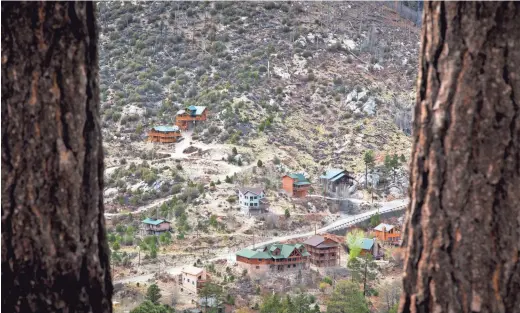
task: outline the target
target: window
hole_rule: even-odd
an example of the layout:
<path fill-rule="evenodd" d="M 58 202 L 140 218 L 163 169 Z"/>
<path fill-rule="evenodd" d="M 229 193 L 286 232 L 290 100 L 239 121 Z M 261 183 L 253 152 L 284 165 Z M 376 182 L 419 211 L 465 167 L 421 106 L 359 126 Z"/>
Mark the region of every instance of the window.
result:
<path fill-rule="evenodd" d="M 187 279 L 188 283 L 190 282 L 190 279 Z"/>
<path fill-rule="evenodd" d="M 192 281 L 192 285 L 194 285 L 194 281 Z"/>
<path fill-rule="evenodd" d="M 258 205 L 258 203 L 255 203 L 254 206 L 257 207 Z"/>
<path fill-rule="evenodd" d="M 259 269 L 259 266 L 256 266 L 256 269 Z"/>
<path fill-rule="evenodd" d="M 257 196 L 254 196 L 255 201 L 257 198 Z"/>
<path fill-rule="evenodd" d="M 253 206 L 253 203 L 250 203 L 250 206 Z"/>
<path fill-rule="evenodd" d="M 290 265 L 288 265 L 288 268 L 290 268 Z"/>
<path fill-rule="evenodd" d="M 297 267 L 296 266 L 296 264 L 293 264 L 293 268 Z"/>

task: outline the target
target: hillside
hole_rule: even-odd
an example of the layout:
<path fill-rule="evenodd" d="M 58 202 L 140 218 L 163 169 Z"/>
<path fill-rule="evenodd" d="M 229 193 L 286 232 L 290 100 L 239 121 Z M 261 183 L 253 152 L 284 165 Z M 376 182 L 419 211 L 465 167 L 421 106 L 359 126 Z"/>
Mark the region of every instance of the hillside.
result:
<path fill-rule="evenodd" d="M 413 24 L 399 18 L 393 10 L 379 3 L 345 2 L 341 3 L 223 2 L 150 2 L 133 4 L 128 2 L 103 2 L 98 5 L 101 30 L 100 71 L 104 140 L 107 156 L 108 187 L 119 193 L 163 180 L 167 187 L 161 189 L 155 188 L 153 198 L 168 194 L 170 187 L 186 179 L 206 183 L 249 169 L 259 160 L 283 170 L 300 170 L 316 176 L 327 166 L 343 167 L 357 173 L 363 172 L 362 154 L 369 149 L 374 149 L 379 166 L 387 153 L 408 154 L 410 143 L 411 106 L 414 96 L 415 70 L 417 66 L 418 30 Z M 153 145 L 144 141 L 148 129 L 154 125 L 172 124 L 177 110 L 193 104 L 207 106 L 209 110 L 209 121 L 184 134 L 186 140 L 176 145 Z M 204 153 L 207 157 L 181 163 L 187 157 L 182 151 L 190 146 L 199 154 Z M 242 166 L 237 166 L 236 158 L 229 157 L 232 147 L 237 147 Z M 122 166 L 133 162 L 139 166 L 131 168 Z M 154 165 L 140 165 L 147 159 Z"/>

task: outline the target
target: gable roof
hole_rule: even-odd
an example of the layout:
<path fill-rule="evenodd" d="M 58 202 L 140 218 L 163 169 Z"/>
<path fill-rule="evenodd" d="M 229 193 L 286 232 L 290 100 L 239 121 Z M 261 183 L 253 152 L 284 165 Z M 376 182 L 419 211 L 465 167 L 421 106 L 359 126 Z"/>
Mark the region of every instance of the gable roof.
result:
<path fill-rule="evenodd" d="M 299 173 L 290 173 L 286 175 L 283 177 L 287 176 L 295 180 L 296 180 L 296 184 L 302 185 L 309 184 L 311 184 L 310 183 L 304 175 Z"/>
<path fill-rule="evenodd" d="M 389 231 L 394 228 L 394 226 L 389 224 L 382 223 L 380 224 L 374 228 L 374 230 L 379 231 Z"/>
<path fill-rule="evenodd" d="M 356 243 L 356 245 L 359 245 L 362 250 L 371 250 L 373 246 L 375 241 L 374 239 L 366 238 L 360 238 Z"/>
<path fill-rule="evenodd" d="M 307 256 L 311 255 L 307 252 L 302 244 L 289 244 L 273 243 L 273 244 L 265 246 L 264 249 L 259 249 L 255 250 L 247 248 L 241 250 L 236 253 L 237 256 L 239 256 L 250 259 L 283 259 L 288 258 L 292 254 L 295 249 L 303 256 Z M 277 248 L 281 250 L 279 255 L 274 255 L 272 254 Z M 303 249 L 300 253 L 299 249 Z"/>
<path fill-rule="evenodd" d="M 256 195 L 261 195 L 261 194 L 264 190 L 263 188 L 259 187 L 241 187 L 237 189 L 241 192 L 239 193 L 245 194 L 248 192 L 249 192 Z"/>
<path fill-rule="evenodd" d="M 321 236 L 317 235 L 315 235 L 307 239 L 304 243 L 305 244 L 315 247 L 324 242 L 325 240 L 325 238 Z"/>
<path fill-rule="evenodd" d="M 164 222 L 166 223 L 170 223 L 168 221 L 161 219 L 146 218 L 146 219 L 141 222 L 143 223 L 153 225 L 158 225 Z"/>
<path fill-rule="evenodd" d="M 337 169 L 333 168 L 331 169 L 329 169 L 324 173 L 325 174 L 320 176 L 320 179 L 325 179 L 329 180 L 336 177 L 338 175 L 345 172 L 345 171 L 341 169 Z"/>
<path fill-rule="evenodd" d="M 205 111 L 206 107 L 204 106 L 196 106 L 192 105 L 187 108 L 190 111 L 195 111 L 195 115 L 200 115 Z"/>
<path fill-rule="evenodd" d="M 178 132 L 180 130 L 178 126 L 164 126 L 160 125 L 162 126 L 156 126 L 151 129 L 160 132 Z"/>

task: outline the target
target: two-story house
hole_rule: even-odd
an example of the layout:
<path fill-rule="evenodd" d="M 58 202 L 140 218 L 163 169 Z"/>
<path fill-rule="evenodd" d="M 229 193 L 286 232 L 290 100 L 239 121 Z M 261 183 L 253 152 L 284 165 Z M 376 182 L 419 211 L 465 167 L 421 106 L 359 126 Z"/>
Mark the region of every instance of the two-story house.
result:
<path fill-rule="evenodd" d="M 171 231 L 171 223 L 167 221 L 162 219 L 147 218 L 141 222 L 140 230 L 140 234 L 144 236 L 151 235 L 159 235 L 165 232 L 170 231 Z"/>
<path fill-rule="evenodd" d="M 401 234 L 399 230 L 393 225 L 382 223 L 380 224 L 374 228 L 374 233 L 377 239 L 381 240 L 380 241 L 396 245 L 400 244 L 401 236 Z"/>
<path fill-rule="evenodd" d="M 182 287 L 183 291 L 191 292 L 196 295 L 201 288 L 203 287 L 207 280 L 207 274 L 205 269 L 192 266 L 187 267 L 182 269 L 180 277 L 179 282 Z"/>
<path fill-rule="evenodd" d="M 258 188 L 250 187 L 242 187 L 237 189 L 239 205 L 242 211 L 247 214 L 264 213 L 268 208 L 268 203 L 266 198 L 265 200 L 265 193 L 263 188 L 257 187 Z"/>
<path fill-rule="evenodd" d="M 306 197 L 311 184 L 308 180 L 303 174 L 298 174 L 292 173 L 286 175 L 282 177 L 282 187 L 285 192 L 291 196 L 298 198 L 302 198 Z"/>

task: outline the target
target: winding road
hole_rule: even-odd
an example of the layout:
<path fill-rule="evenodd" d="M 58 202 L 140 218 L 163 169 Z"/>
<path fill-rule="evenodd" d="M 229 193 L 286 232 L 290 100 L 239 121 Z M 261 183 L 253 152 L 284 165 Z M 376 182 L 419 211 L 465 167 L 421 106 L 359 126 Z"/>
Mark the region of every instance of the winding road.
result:
<path fill-rule="evenodd" d="M 375 209 L 358 214 L 341 218 L 317 230 L 317 233 L 323 233 L 338 230 L 368 219 L 379 211 L 379 213 L 384 213 L 406 209 L 409 199 L 403 199 L 401 200 L 397 200 L 386 202 L 375 202 L 380 205 L 379 209 Z M 314 231 L 277 237 L 266 241 L 255 243 L 255 247 L 257 247 L 277 242 L 303 237 L 308 237 L 313 235 Z M 143 283 L 154 277 L 155 273 L 149 273 L 149 274 L 126 277 L 115 281 L 115 283 L 136 283 L 138 282 Z M 173 275 L 180 274 L 183 266 L 160 268 L 160 272 L 166 272 Z M 206 261 L 213 261 L 221 259 L 233 259 L 236 251 L 234 251 L 216 257 Z M 355 202 L 362 203 L 361 199 Z M 248 246 L 247 248 L 252 248 L 252 246 Z"/>

